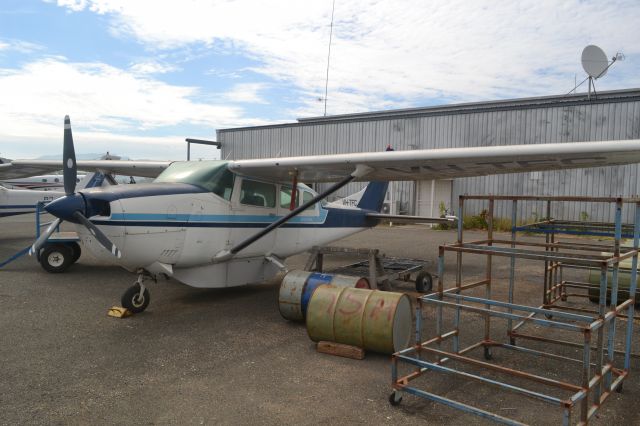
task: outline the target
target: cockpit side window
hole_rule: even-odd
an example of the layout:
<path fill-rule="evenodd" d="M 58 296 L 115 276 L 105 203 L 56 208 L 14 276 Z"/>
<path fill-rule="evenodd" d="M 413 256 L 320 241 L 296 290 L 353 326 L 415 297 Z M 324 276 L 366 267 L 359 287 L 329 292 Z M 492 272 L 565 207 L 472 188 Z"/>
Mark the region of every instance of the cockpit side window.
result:
<path fill-rule="evenodd" d="M 292 187 L 283 185 L 282 184 L 280 192 L 280 207 L 284 209 L 289 209 L 291 204 L 292 192 Z M 299 207 L 300 203 L 299 191 L 296 199 L 295 207 Z"/>
<path fill-rule="evenodd" d="M 272 184 L 244 179 L 241 186 L 240 203 L 247 205 L 272 208 L 276 206 L 276 186 Z"/>
<path fill-rule="evenodd" d="M 228 201 L 231 199 L 232 192 L 234 183 L 235 174 L 231 172 L 225 168 L 223 173 L 218 176 L 214 176 L 216 180 L 211 183 L 212 192 L 217 195 Z"/>
<path fill-rule="evenodd" d="M 311 192 L 303 191 L 303 203 L 305 203 L 312 200 L 314 197 L 314 196 Z M 315 209 L 315 204 L 314 204 L 307 208 L 307 210 Z"/>

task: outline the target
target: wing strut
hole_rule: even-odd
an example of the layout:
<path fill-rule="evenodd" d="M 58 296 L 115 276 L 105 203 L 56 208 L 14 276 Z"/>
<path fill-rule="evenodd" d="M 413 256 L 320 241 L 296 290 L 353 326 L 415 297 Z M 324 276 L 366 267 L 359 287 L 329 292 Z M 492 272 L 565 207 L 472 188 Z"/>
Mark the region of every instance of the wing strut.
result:
<path fill-rule="evenodd" d="M 337 191 L 355 179 L 364 176 L 372 169 L 363 165 L 357 165 L 354 172 L 335 184 L 325 191 L 317 195 L 310 200 L 304 203 L 297 208 L 278 220 L 272 223 L 265 228 L 228 250 L 223 250 L 216 254 L 212 259 L 215 264 L 229 260 L 239 252 L 282 225 L 292 218 L 298 215 L 309 207 Z"/>

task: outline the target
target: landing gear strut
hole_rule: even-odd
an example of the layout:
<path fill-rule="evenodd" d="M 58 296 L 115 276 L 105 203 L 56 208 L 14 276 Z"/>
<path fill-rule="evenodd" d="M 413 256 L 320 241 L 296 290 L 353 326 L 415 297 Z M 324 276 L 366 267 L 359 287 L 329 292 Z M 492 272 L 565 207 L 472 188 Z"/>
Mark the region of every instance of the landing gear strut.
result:
<path fill-rule="evenodd" d="M 135 284 L 126 290 L 121 299 L 122 306 L 133 313 L 139 313 L 144 311 L 150 303 L 150 295 L 149 291 L 144 284 L 144 280 L 156 280 L 150 274 L 145 271 L 139 271 L 138 279 Z"/>

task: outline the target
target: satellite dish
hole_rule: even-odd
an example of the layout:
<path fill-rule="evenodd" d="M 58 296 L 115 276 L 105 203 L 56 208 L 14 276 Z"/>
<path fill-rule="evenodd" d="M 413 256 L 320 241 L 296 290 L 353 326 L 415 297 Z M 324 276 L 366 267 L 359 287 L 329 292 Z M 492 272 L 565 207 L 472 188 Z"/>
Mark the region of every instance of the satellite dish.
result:
<path fill-rule="evenodd" d="M 608 60 L 606 55 L 602 49 L 594 45 L 588 45 L 583 49 L 581 60 L 583 68 L 589 76 L 596 79 L 605 75 L 608 67 Z"/>

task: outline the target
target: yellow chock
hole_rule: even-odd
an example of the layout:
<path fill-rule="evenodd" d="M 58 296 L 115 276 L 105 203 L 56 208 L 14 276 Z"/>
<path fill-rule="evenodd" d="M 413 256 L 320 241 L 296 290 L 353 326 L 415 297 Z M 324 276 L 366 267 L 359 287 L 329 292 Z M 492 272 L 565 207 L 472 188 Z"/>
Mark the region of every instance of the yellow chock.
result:
<path fill-rule="evenodd" d="M 132 315 L 133 313 L 124 307 L 114 306 L 110 308 L 108 312 L 108 316 L 114 317 L 117 318 L 125 318 Z"/>

